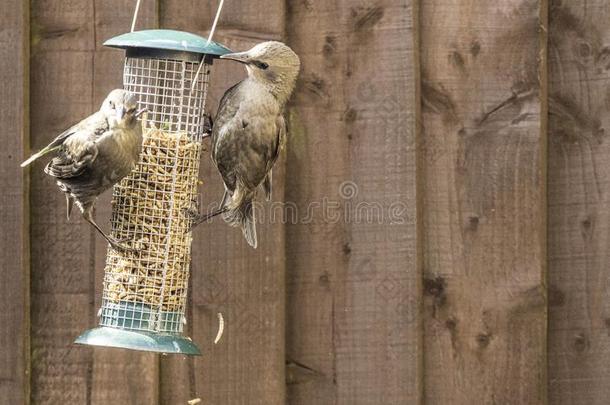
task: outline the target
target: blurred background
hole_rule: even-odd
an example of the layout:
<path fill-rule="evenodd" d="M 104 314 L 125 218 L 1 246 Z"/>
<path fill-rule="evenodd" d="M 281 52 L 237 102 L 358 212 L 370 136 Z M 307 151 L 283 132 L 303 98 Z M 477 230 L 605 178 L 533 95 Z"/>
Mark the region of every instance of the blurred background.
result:
<path fill-rule="evenodd" d="M 3 0 L 0 16 L 0 188 L 1 221 L 6 230 L 0 233 L 0 404 L 184 404 L 199 397 L 202 404 L 573 404 L 605 404 L 610 394 L 609 207 L 610 149 L 605 130 L 610 120 L 610 5 L 604 0 L 374 0 L 226 0 L 215 40 L 238 52 L 270 38 L 288 43 L 301 58 L 302 69 L 294 96 L 287 107 L 288 145 L 275 169 L 273 202 L 259 205 L 259 248 L 249 249 L 240 232 L 217 219 L 195 229 L 187 333 L 203 351 L 202 357 L 170 356 L 72 345 L 75 336 L 96 325 L 107 244 L 77 215 L 67 223 L 63 195 L 43 172 L 43 161 L 23 172 L 18 163 L 72 124 L 95 111 L 109 90 L 121 86 L 123 51 L 102 47 L 107 38 L 129 31 L 136 0 Z M 136 29 L 165 28 L 208 35 L 218 1 L 143 0 Z M 223 91 L 246 76 L 243 66 L 227 61 L 214 62 L 207 111 L 214 113 Z M 224 188 L 206 152 L 202 162 L 200 193 L 204 207 L 220 199 Z M 109 230 L 110 198 L 108 193 L 97 203 L 97 221 Z M 215 346 L 219 312 L 225 316 L 225 332 Z"/>

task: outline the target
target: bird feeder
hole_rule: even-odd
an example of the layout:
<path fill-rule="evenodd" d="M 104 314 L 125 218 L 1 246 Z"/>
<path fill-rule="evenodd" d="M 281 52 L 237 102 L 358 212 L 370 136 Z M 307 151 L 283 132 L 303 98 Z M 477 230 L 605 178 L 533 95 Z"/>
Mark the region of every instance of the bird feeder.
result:
<path fill-rule="evenodd" d="M 143 146 L 139 161 L 132 173 L 113 188 L 111 227 L 112 235 L 132 250 L 118 250 L 108 247 L 104 276 L 102 304 L 99 313 L 99 327 L 87 331 L 77 338 L 76 343 L 158 352 L 196 355 L 201 353 L 190 339 L 181 334 L 186 323 L 185 312 L 189 277 L 192 239 L 190 231 L 191 217 L 187 212 L 196 208 L 199 165 L 205 126 L 204 114 L 210 68 L 214 59 L 231 51 L 227 48 L 190 33 L 168 30 L 148 30 L 123 34 L 105 42 L 105 46 L 126 49 L 123 78 L 124 88 L 137 96 L 139 107 L 149 109 L 142 119 L 143 131 Z"/>

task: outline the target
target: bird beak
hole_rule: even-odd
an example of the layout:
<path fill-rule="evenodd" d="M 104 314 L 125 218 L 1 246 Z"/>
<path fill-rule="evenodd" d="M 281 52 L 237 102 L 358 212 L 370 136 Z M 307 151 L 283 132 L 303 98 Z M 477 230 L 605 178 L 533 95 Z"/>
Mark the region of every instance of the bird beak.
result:
<path fill-rule="evenodd" d="M 239 52 L 235 53 L 231 53 L 223 55 L 220 56 L 221 59 L 228 59 L 236 61 L 242 63 L 248 63 L 250 59 L 250 55 L 246 52 Z"/>
<path fill-rule="evenodd" d="M 118 108 L 116 113 L 119 120 L 122 120 L 124 116 L 126 111 L 124 107 L 122 107 L 122 106 Z"/>

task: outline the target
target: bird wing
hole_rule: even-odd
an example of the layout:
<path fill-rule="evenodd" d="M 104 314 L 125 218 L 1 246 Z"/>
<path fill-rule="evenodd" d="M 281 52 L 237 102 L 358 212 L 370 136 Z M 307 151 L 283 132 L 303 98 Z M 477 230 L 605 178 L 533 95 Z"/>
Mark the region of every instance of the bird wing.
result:
<path fill-rule="evenodd" d="M 218 139 L 220 130 L 226 122 L 233 118 L 239 109 L 240 103 L 231 103 L 233 94 L 237 91 L 239 87 L 243 82 L 243 80 L 234 85 L 226 91 L 220 101 L 215 120 L 215 122 L 212 128 L 211 142 L 212 146 L 212 159 L 216 164 L 214 150 Z"/>
<path fill-rule="evenodd" d="M 284 149 L 286 142 L 286 126 L 285 121 L 282 115 L 279 115 L 276 121 L 277 131 L 277 138 L 275 152 L 272 158 L 268 161 L 267 168 L 268 172 L 262 184 L 265 195 L 268 202 L 272 199 L 272 169 L 275 163 L 279 157 L 280 151 Z"/>
<path fill-rule="evenodd" d="M 249 189 L 253 190 L 261 184 L 273 166 L 279 154 L 281 141 L 285 132 L 278 127 L 275 119 L 270 120 L 263 116 L 254 115 L 246 116 L 238 112 L 221 127 L 217 127 L 216 137 L 212 152 L 214 162 L 223 178 L 225 184 L 230 191 L 234 190 L 238 180 Z"/>
<path fill-rule="evenodd" d="M 108 123 L 104 116 L 98 111 L 63 132 L 54 139 L 45 149 L 49 148 L 50 149 L 62 145 L 67 139 L 75 134 L 82 132 L 91 132 L 91 135 L 95 136 L 99 136 L 108 130 Z"/>
<path fill-rule="evenodd" d="M 219 103 L 214 125 L 212 129 L 211 142 L 211 157 L 213 162 L 223 177 L 226 188 L 232 192 L 235 188 L 235 183 L 234 178 L 228 179 L 222 174 L 228 172 L 229 167 L 226 159 L 219 159 L 218 148 L 220 139 L 233 130 L 230 126 L 231 120 L 233 120 L 239 110 L 241 104 L 234 95 L 238 91 L 240 86 L 245 81 L 240 81 L 225 92 Z"/>
<path fill-rule="evenodd" d="M 57 150 L 61 148 L 66 140 L 83 129 L 92 126 L 100 126 L 100 123 L 105 122 L 103 115 L 98 111 L 90 116 L 69 128 L 60 134 L 46 146 L 38 152 L 33 155 L 21 164 L 21 168 L 27 166 L 39 158 L 49 153 Z"/>
<path fill-rule="evenodd" d="M 77 156 L 73 155 L 66 151 L 62 151 L 59 155 L 55 157 L 49 162 L 45 168 L 45 172 L 51 176 L 60 179 L 65 179 L 77 177 L 83 173 L 85 169 L 91 165 L 97 156 L 98 152 L 97 145 L 93 142 L 89 142 L 85 147 L 83 153 L 81 153 Z"/>
<path fill-rule="evenodd" d="M 212 134 L 212 159 L 220 173 L 227 189 L 232 193 L 238 181 L 251 190 L 256 189 L 264 180 L 276 161 L 281 147 L 285 139 L 285 123 L 282 117 L 269 116 L 264 109 L 259 113 L 240 96 L 239 91 L 249 91 L 241 86 L 246 82 L 242 81 L 228 90 L 221 99 Z"/>
<path fill-rule="evenodd" d="M 275 150 L 271 158 L 268 162 L 267 171 L 270 171 L 277 160 L 279 156 L 281 150 L 285 147 L 286 141 L 286 124 L 283 116 L 280 114 L 276 120 L 276 125 L 277 135 L 275 145 Z"/>
<path fill-rule="evenodd" d="M 228 102 L 231 98 L 233 94 L 237 91 L 239 87 L 244 81 L 243 80 L 230 87 L 223 95 L 223 96 L 220 101 L 218 111 L 224 110 L 227 105 Z"/>
<path fill-rule="evenodd" d="M 72 178 L 80 175 L 88 167 L 94 162 L 98 154 L 98 148 L 95 141 L 109 130 L 109 124 L 103 115 L 96 113 L 71 128 L 71 132 L 62 140 L 61 149 L 56 157 L 51 160 L 45 168 L 45 172 L 53 177 L 60 179 Z"/>

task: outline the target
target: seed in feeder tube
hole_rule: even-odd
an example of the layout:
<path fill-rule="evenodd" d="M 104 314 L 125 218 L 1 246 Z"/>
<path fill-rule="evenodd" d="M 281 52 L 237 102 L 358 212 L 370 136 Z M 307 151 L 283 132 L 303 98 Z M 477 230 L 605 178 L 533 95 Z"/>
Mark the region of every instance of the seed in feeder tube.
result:
<path fill-rule="evenodd" d="M 186 159 L 199 160 L 200 144 L 191 141 L 185 133 L 171 133 L 148 129 L 144 133 L 143 149 L 139 163 L 133 173 L 114 188 L 112 226 L 114 234 L 132 238 L 131 244 L 137 248 L 137 252 L 109 252 L 106 273 L 112 274 L 114 278 L 105 280 L 105 296 L 112 301 L 126 300 L 140 302 L 153 306 L 161 306 L 164 311 L 176 311 L 184 308 L 188 278 L 186 265 L 190 260 L 190 238 L 185 231 L 188 225 L 180 210 L 194 200 L 197 184 L 197 166 Z"/>

